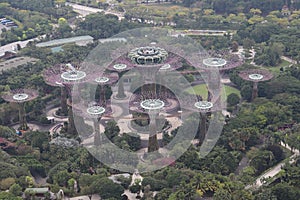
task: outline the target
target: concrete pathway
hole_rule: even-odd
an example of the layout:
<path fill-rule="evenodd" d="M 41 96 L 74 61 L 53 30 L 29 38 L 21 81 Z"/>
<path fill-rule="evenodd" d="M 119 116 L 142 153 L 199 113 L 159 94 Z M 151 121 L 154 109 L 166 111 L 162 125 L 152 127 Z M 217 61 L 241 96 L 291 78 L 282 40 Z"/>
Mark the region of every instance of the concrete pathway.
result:
<path fill-rule="evenodd" d="M 22 47 L 20 48 L 24 48 L 30 41 L 39 40 L 41 39 L 39 38 L 43 38 L 46 36 L 44 35 L 40 36 L 39 36 L 35 38 L 22 41 L 19 41 L 11 43 L 5 45 L 0 47 L 0 55 L 4 54 L 7 51 L 15 51 L 17 48 L 17 44 L 18 44 Z"/>
<path fill-rule="evenodd" d="M 71 6 L 75 12 L 79 13 L 82 17 L 84 17 L 90 14 L 100 12 L 104 12 L 105 14 L 109 14 L 116 15 L 120 21 L 121 20 L 124 19 L 124 15 L 123 13 L 119 13 L 112 11 L 107 11 L 102 9 L 90 7 L 68 2 L 66 2 L 66 5 Z"/>
<path fill-rule="evenodd" d="M 255 188 L 261 187 L 264 183 L 263 182 L 264 179 L 271 178 L 275 176 L 281 171 L 282 167 L 284 167 L 285 163 L 285 161 L 279 162 L 276 166 L 271 168 L 256 179 L 256 180 L 252 185 L 248 185 L 244 188 L 246 189 Z M 290 155 L 289 162 L 290 164 L 294 163 L 296 161 L 295 158 L 296 157 L 300 155 L 299 150 L 294 150 L 293 153 L 294 153 L 291 157 Z M 291 147 L 288 145 L 282 142 L 280 144 L 284 147 L 288 149 L 289 150 L 291 150 Z"/>

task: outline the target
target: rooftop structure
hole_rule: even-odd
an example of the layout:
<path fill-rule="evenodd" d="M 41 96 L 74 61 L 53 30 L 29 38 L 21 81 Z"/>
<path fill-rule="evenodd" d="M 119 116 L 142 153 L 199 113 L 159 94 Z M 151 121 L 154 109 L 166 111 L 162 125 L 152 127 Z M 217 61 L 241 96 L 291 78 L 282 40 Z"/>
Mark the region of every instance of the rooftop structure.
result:
<path fill-rule="evenodd" d="M 84 36 L 80 36 L 67 38 L 51 40 L 46 42 L 37 43 L 36 46 L 39 47 L 48 47 L 57 46 L 70 43 L 76 43 L 77 45 L 84 46 L 88 44 L 88 43 L 92 43 L 94 38 L 88 35 Z"/>

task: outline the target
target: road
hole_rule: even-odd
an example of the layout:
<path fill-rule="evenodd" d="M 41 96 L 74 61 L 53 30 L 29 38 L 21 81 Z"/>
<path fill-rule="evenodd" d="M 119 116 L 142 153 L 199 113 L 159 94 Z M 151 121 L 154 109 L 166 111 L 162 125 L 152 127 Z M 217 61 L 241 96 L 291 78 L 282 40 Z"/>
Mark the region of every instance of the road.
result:
<path fill-rule="evenodd" d="M 263 185 L 263 184 L 262 180 L 265 179 L 272 177 L 271 178 L 278 174 L 284 166 L 285 165 L 285 161 L 282 161 L 274 167 L 269 170 L 257 178 L 253 185 L 249 185 L 244 189 L 257 188 Z M 291 164 L 295 162 L 295 160 L 294 158 L 300 155 L 299 150 L 294 150 L 293 152 L 294 154 L 290 157 L 289 162 Z M 291 149 L 288 145 L 286 145 L 282 142 L 281 141 L 281 145 L 288 149 L 288 150 L 292 150 Z"/>
<path fill-rule="evenodd" d="M 45 35 L 43 35 L 35 38 L 22 41 L 19 41 L 11 43 L 8 44 L 0 47 L 0 55 L 4 54 L 7 51 L 15 51 L 17 48 L 17 44 L 18 44 L 22 47 L 20 48 L 24 48 L 30 41 L 39 40 L 41 40 L 39 39 L 45 37 Z"/>
<path fill-rule="evenodd" d="M 66 3 L 67 6 L 71 6 L 75 12 L 79 13 L 82 17 L 86 17 L 84 16 L 94 13 L 100 12 L 104 12 L 106 14 L 112 14 L 118 16 L 119 21 L 120 20 L 124 19 L 124 14 L 119 13 L 111 11 L 107 11 L 102 9 L 90 7 L 68 2 L 66 2 Z"/>

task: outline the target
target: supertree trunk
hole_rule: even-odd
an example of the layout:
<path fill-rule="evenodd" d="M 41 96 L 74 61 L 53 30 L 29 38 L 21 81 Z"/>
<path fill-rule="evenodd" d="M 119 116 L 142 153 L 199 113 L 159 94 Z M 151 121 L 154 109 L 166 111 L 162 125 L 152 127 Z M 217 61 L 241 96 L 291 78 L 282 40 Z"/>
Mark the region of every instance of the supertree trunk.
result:
<path fill-rule="evenodd" d="M 150 152 L 157 151 L 159 148 L 157 137 L 156 133 L 155 135 L 151 136 L 149 136 L 148 148 L 148 152 Z"/>
<path fill-rule="evenodd" d="M 118 86 L 118 94 L 116 95 L 118 99 L 119 98 L 125 98 L 126 96 L 124 92 L 123 77 L 120 77 L 119 83 Z"/>
<path fill-rule="evenodd" d="M 148 144 L 148 152 L 150 152 L 157 151 L 159 148 L 157 137 L 156 130 L 156 118 L 157 114 L 155 113 L 149 113 L 150 119 L 149 130 L 150 132 Z"/>
<path fill-rule="evenodd" d="M 66 116 L 68 113 L 67 98 L 67 93 L 65 87 L 61 87 L 61 111 L 62 115 Z"/>
<path fill-rule="evenodd" d="M 94 120 L 93 118 L 94 126 L 94 145 L 96 146 L 100 146 L 102 141 L 101 140 L 100 129 L 99 124 L 100 118 L 95 118 Z"/>
<path fill-rule="evenodd" d="M 258 95 L 258 82 L 254 82 L 253 85 L 252 96 L 252 100 L 251 98 L 252 102 Z"/>
<path fill-rule="evenodd" d="M 104 87 L 106 86 L 100 85 L 100 99 L 99 103 L 100 105 L 104 105 L 106 102 L 105 91 Z"/>
<path fill-rule="evenodd" d="M 201 118 L 199 126 L 200 131 L 199 132 L 199 144 L 201 145 L 203 142 L 206 135 L 207 129 L 206 123 L 207 117 L 207 113 L 200 113 L 200 118 Z"/>
<path fill-rule="evenodd" d="M 76 128 L 75 125 L 74 118 L 73 114 L 72 107 L 69 107 L 68 112 L 68 128 L 67 130 L 68 134 L 73 134 L 71 135 L 77 134 Z"/>
<path fill-rule="evenodd" d="M 27 130 L 28 128 L 27 122 L 26 120 L 25 109 L 24 102 L 20 103 L 19 104 L 19 113 L 20 129 L 23 130 Z"/>
<path fill-rule="evenodd" d="M 211 102 L 212 100 L 212 94 L 208 88 L 208 92 L 207 101 Z"/>

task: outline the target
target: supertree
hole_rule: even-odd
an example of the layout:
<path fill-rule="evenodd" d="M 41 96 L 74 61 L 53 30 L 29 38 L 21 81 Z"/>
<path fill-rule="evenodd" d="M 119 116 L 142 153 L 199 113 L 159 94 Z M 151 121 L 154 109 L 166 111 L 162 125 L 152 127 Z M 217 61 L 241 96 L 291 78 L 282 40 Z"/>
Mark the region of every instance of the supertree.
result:
<path fill-rule="evenodd" d="M 61 88 L 61 101 L 62 111 L 68 113 L 68 132 L 71 133 L 75 133 L 76 131 L 71 107 L 72 105 L 72 97 L 68 100 L 67 96 L 71 97 L 71 92 L 73 85 L 82 82 L 87 81 L 89 77 L 87 76 L 86 72 L 85 72 L 81 70 L 80 71 L 81 65 L 77 64 L 66 63 L 68 64 L 60 64 L 53 66 L 50 68 L 45 70 L 43 74 L 44 76 L 45 82 L 53 86 L 60 86 Z M 68 110 L 68 104 L 70 108 Z M 76 95 L 72 95 L 73 97 Z"/>
<path fill-rule="evenodd" d="M 217 67 L 221 73 L 223 73 L 228 70 L 233 69 L 242 65 L 244 61 L 242 57 L 236 54 L 232 54 L 229 50 L 218 50 L 214 51 L 210 51 L 208 52 L 210 56 L 210 60 L 212 63 L 213 64 L 218 64 L 214 66 L 205 65 L 205 63 L 203 63 L 205 68 L 206 67 L 209 68 L 213 67 Z M 225 63 L 219 63 L 221 62 L 217 59 L 221 59 L 225 60 Z M 217 60 L 215 60 L 216 58 Z"/>
<path fill-rule="evenodd" d="M 119 99 L 123 99 L 126 98 L 126 94 L 124 93 L 123 76 L 126 72 L 133 68 L 132 63 L 131 63 L 126 59 L 125 59 L 122 57 L 120 57 L 111 65 L 107 68 L 111 71 L 117 72 L 119 76 L 118 89 L 118 91 L 115 97 Z"/>
<path fill-rule="evenodd" d="M 149 130 L 150 136 L 149 134 L 148 148 L 148 152 L 152 152 L 158 150 L 159 148 L 158 142 L 157 140 L 157 136 L 156 131 L 157 133 L 156 127 L 157 129 L 156 120 L 157 116 L 162 108 L 164 107 L 164 102 L 158 99 L 147 99 L 140 102 L 140 106 L 144 109 L 145 109 L 148 114 L 150 119 Z"/>
<path fill-rule="evenodd" d="M 240 71 L 239 76 L 244 80 L 253 82 L 252 99 L 251 97 L 252 102 L 258 95 L 258 82 L 268 81 L 269 80 L 273 78 L 273 74 L 270 71 L 262 69 L 252 69 L 248 70 Z"/>
<path fill-rule="evenodd" d="M 103 138 L 101 135 L 102 134 L 100 130 L 100 122 L 101 118 L 104 114 L 108 114 L 108 110 L 107 110 L 105 105 L 103 106 L 100 105 L 95 102 L 90 103 L 87 105 L 81 101 L 79 101 L 73 104 L 73 109 L 76 114 L 77 115 L 83 117 L 84 119 L 91 120 L 93 121 L 94 133 L 93 132 L 94 138 L 94 142 L 93 140 L 94 145 L 98 146 L 102 144 L 104 139 Z M 83 130 L 81 131 L 85 131 L 87 130 L 82 128 L 84 127 L 79 127 Z"/>
<path fill-rule="evenodd" d="M 36 90 L 28 89 L 15 89 L 17 90 L 12 90 L 2 95 L 2 98 L 6 101 L 19 104 L 19 113 L 20 129 L 23 130 L 27 130 L 28 128 L 28 126 L 26 120 L 25 108 L 24 106 L 25 102 L 31 101 L 32 100 L 38 97 L 38 93 Z"/>
<path fill-rule="evenodd" d="M 67 99 L 67 92 L 64 84 L 62 84 L 61 74 L 65 64 L 58 64 L 48 68 L 43 71 L 43 76 L 44 80 L 48 85 L 56 87 L 60 87 L 61 93 L 61 97 L 60 101 L 61 103 L 61 107 L 60 114 L 64 115 L 66 116 L 68 112 Z"/>
<path fill-rule="evenodd" d="M 209 101 L 204 100 L 200 97 L 199 96 L 196 102 L 194 98 L 192 98 L 188 95 L 184 97 L 184 104 L 186 104 L 184 107 L 190 111 L 199 113 L 200 118 L 199 125 L 199 133 L 198 135 L 199 143 L 203 142 L 207 133 L 207 120 L 211 113 L 216 113 L 222 110 L 225 106 L 226 105 L 218 103 L 219 97 L 217 96 L 212 96 L 215 98 L 213 98 Z"/>
<path fill-rule="evenodd" d="M 203 60 L 203 65 L 200 65 L 200 68 L 206 72 L 208 76 L 206 82 L 207 82 L 208 92 L 208 101 L 211 101 L 211 99 L 213 95 L 221 97 L 221 95 L 219 95 L 220 91 L 221 81 L 222 75 L 227 71 L 234 68 L 238 67 L 243 64 L 243 60 L 238 55 L 234 54 L 230 54 L 229 51 L 216 51 L 212 52 L 209 53 L 211 57 L 205 58 Z"/>
<path fill-rule="evenodd" d="M 105 90 L 104 91 L 105 86 L 110 86 L 114 84 L 118 79 L 119 77 L 117 73 L 113 73 L 97 74 L 97 73 L 92 75 L 93 77 L 94 83 L 98 85 L 100 88 L 100 92 L 99 105 L 104 104 L 106 103 Z"/>

